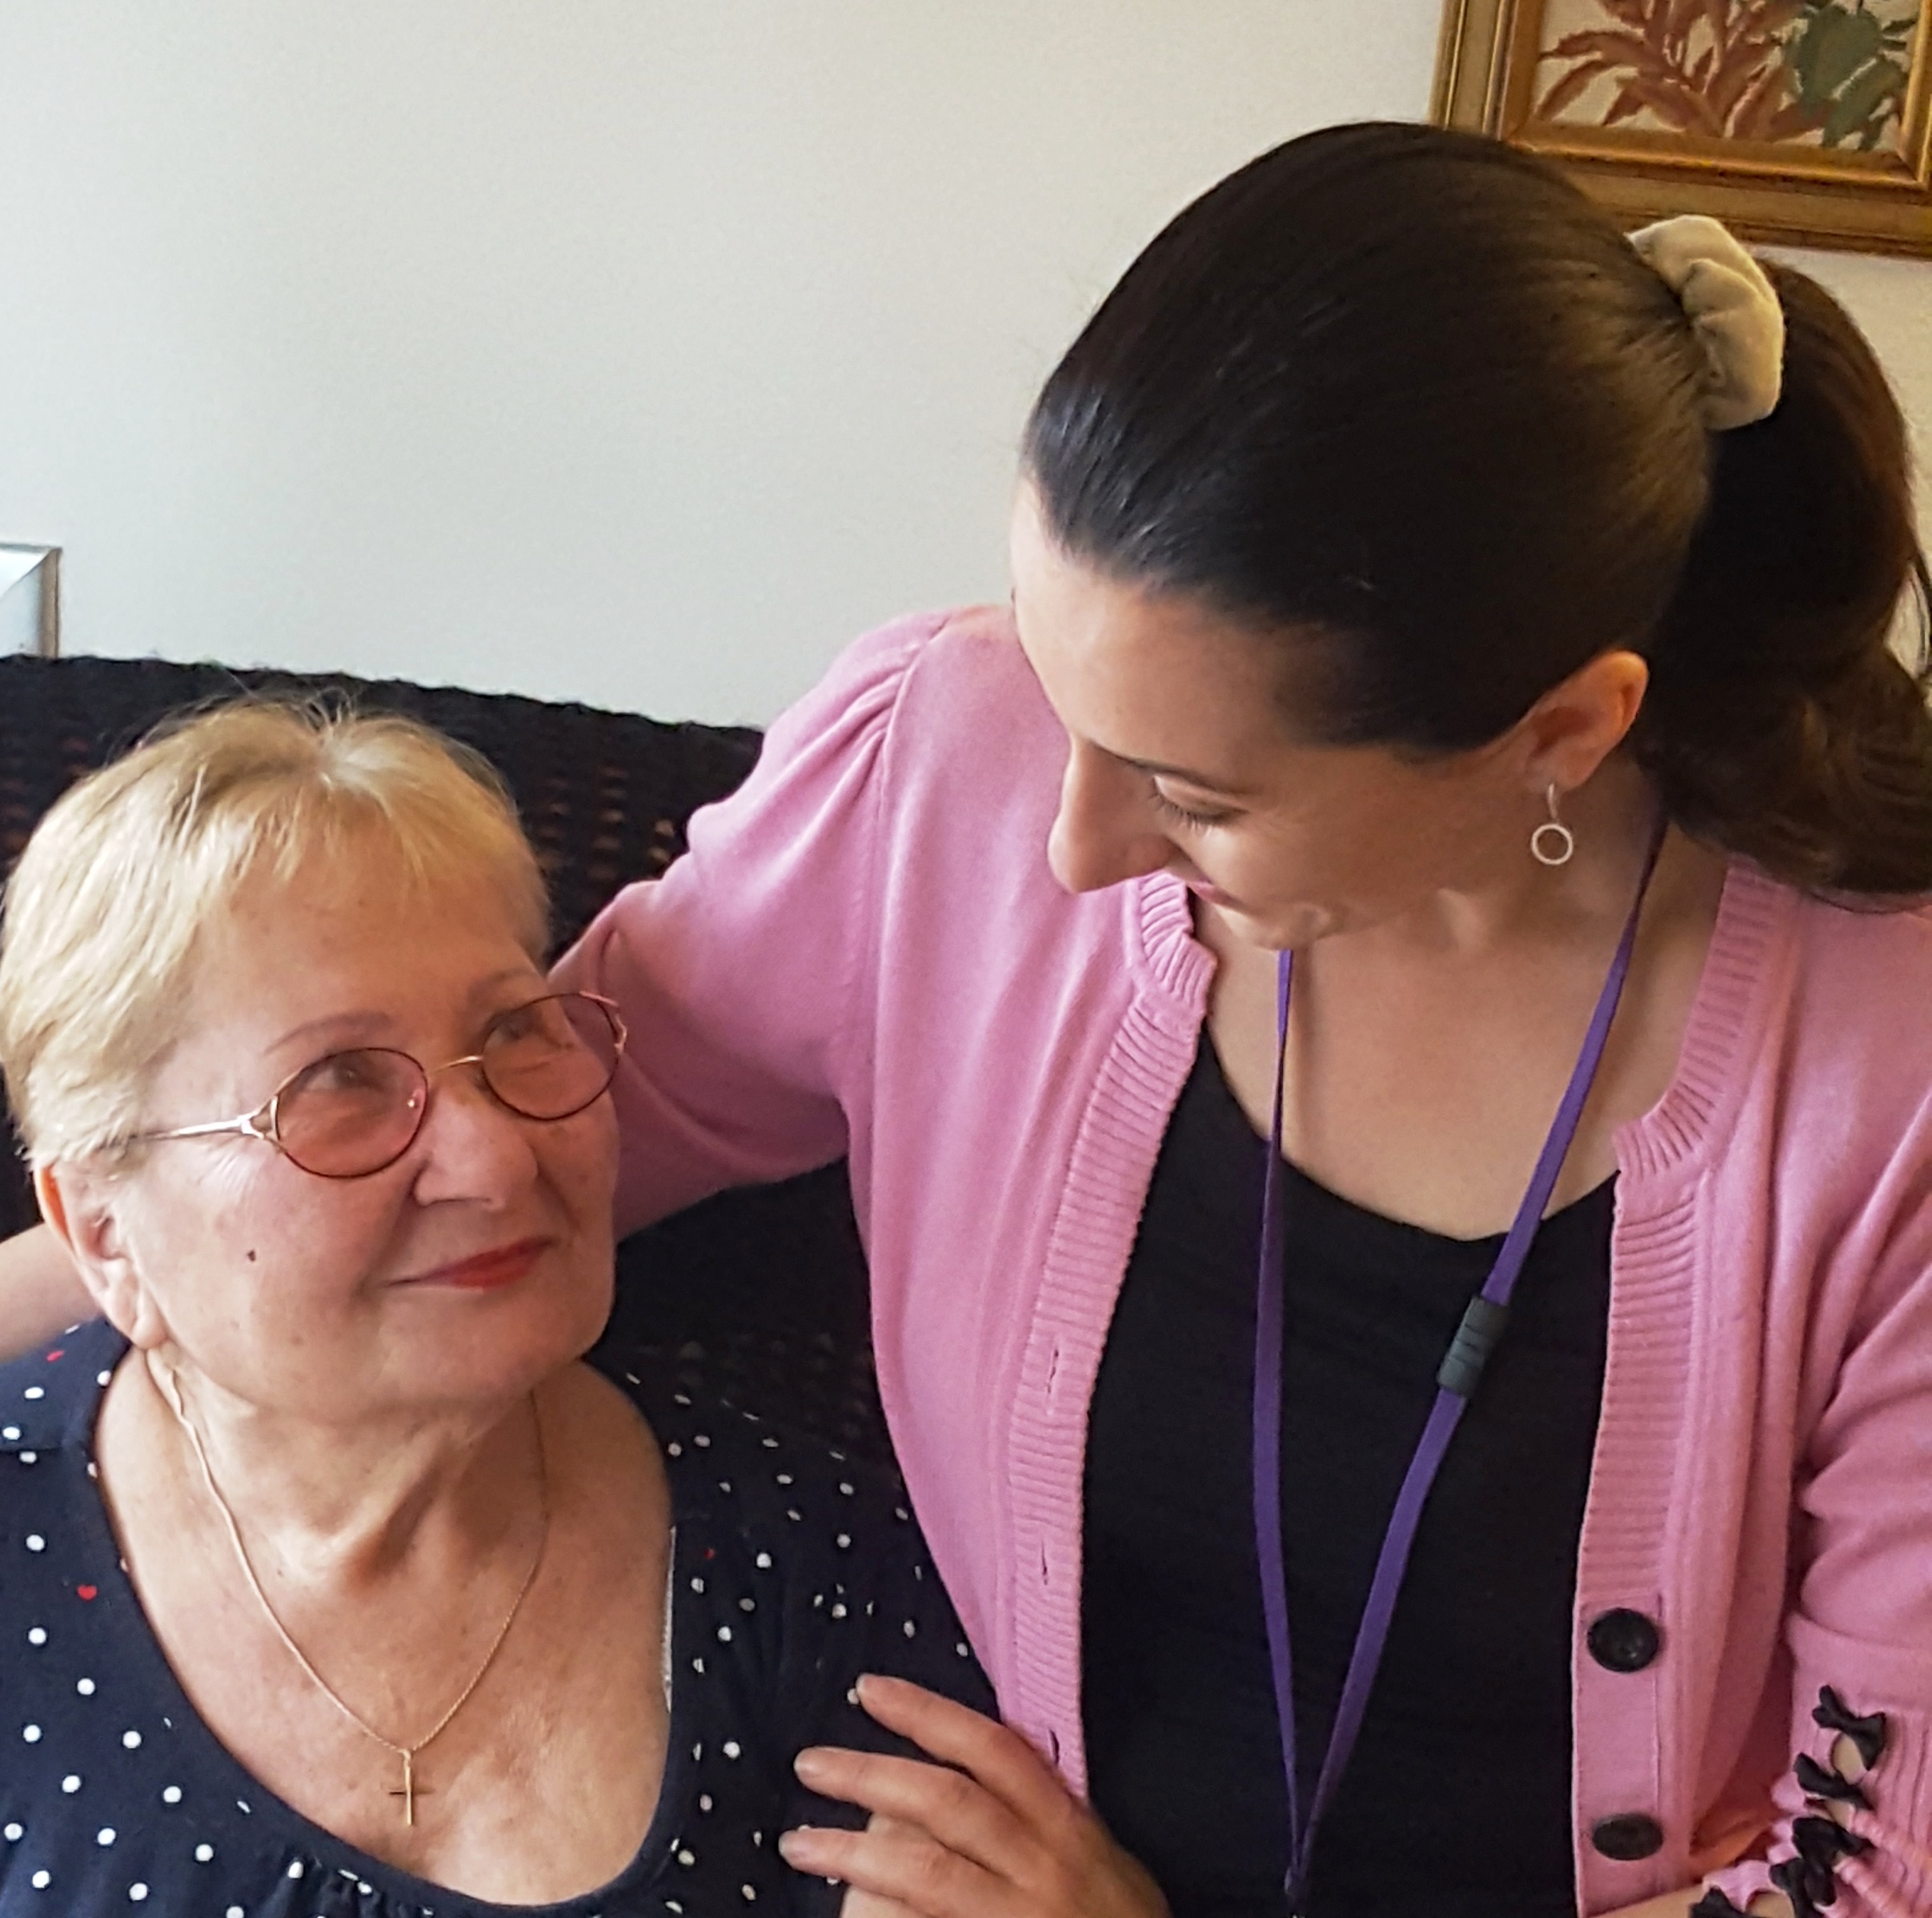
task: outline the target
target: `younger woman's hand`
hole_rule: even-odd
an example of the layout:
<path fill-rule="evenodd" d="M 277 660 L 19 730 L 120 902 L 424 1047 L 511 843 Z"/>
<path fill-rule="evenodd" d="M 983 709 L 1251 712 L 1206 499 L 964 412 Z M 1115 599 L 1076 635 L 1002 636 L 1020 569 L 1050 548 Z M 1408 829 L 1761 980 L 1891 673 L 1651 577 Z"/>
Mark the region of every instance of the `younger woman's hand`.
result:
<path fill-rule="evenodd" d="M 871 1716 L 941 1763 L 816 1747 L 799 1754 L 797 1775 L 813 1792 L 864 1807 L 874 1816 L 862 1832 L 801 1827 L 780 1839 L 780 1852 L 795 1868 L 848 1884 L 844 1918 L 1168 1918 L 1165 1902 L 1146 1871 L 1120 1849 L 1089 1809 L 1072 1796 L 1044 1760 L 1016 1732 L 970 1708 L 901 1680 L 870 1676 L 860 1680 L 859 1701 Z"/>

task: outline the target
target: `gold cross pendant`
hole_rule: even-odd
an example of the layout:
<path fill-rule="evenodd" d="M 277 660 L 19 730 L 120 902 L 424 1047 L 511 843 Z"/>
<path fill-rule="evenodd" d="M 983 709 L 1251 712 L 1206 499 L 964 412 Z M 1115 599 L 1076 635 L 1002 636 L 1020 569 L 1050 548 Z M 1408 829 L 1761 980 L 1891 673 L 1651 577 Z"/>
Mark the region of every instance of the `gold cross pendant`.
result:
<path fill-rule="evenodd" d="M 404 1822 L 406 1826 L 413 1828 L 415 1822 L 415 1803 L 417 1796 L 429 1795 L 427 1789 L 415 1786 L 413 1774 L 413 1753 L 406 1751 L 400 1754 L 403 1765 L 403 1783 L 401 1790 L 392 1790 L 387 1795 L 403 1800 Z"/>

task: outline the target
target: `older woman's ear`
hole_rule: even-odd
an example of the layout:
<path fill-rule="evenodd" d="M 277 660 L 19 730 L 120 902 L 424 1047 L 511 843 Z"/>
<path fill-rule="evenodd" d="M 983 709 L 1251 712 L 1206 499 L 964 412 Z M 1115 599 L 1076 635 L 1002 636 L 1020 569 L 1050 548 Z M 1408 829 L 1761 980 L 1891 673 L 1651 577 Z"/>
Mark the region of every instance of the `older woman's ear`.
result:
<path fill-rule="evenodd" d="M 82 1282 L 99 1312 L 137 1348 L 146 1350 L 162 1344 L 168 1335 L 166 1326 L 136 1268 L 114 1200 L 118 1182 L 110 1172 L 83 1161 L 42 1164 L 34 1170 L 34 1188 L 43 1218 L 70 1256 Z"/>

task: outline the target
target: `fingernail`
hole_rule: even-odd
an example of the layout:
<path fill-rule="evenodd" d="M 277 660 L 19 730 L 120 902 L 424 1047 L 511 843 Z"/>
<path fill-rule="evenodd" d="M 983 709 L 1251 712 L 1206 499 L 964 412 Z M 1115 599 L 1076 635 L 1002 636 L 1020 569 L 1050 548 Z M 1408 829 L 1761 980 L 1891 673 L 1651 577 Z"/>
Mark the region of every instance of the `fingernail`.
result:
<path fill-rule="evenodd" d="M 782 1833 L 777 1842 L 779 1851 L 788 1863 L 795 1864 L 811 1857 L 813 1849 L 812 1828 L 802 1826 L 794 1830 Z"/>
<path fill-rule="evenodd" d="M 819 1748 L 807 1748 L 799 1753 L 794 1760 L 794 1771 L 800 1779 L 808 1784 L 827 1776 L 829 1770 L 829 1760 L 827 1754 Z"/>

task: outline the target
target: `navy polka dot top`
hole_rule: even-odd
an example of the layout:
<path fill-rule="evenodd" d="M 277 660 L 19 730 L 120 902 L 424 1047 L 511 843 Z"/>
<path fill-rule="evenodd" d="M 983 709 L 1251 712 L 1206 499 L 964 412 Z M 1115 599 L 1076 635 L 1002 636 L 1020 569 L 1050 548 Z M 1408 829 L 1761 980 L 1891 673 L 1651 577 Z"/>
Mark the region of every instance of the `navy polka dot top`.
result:
<path fill-rule="evenodd" d="M 196 1716 L 151 1634 L 119 1556 L 98 1491 L 90 1447 L 102 1390 L 126 1348 L 117 1333 L 99 1322 L 72 1330 L 50 1350 L 0 1369 L 0 1918 L 149 1910 L 201 1918 L 486 1918 L 515 1911 L 575 1918 L 836 1912 L 840 1890 L 791 1871 L 775 1848 L 778 1834 L 797 1824 L 857 1825 L 863 1814 L 806 1793 L 790 1770 L 792 1755 L 809 1743 L 904 1751 L 848 1695 L 861 1672 L 891 1672 L 992 1711 L 992 1699 L 896 1487 L 834 1451 L 599 1361 L 642 1410 L 664 1451 L 675 1528 L 670 1743 L 659 1805 L 636 1856 L 619 1876 L 592 1893 L 543 1907 L 507 1907 L 463 1896 L 395 1869 L 335 1838 L 260 1788 Z"/>

